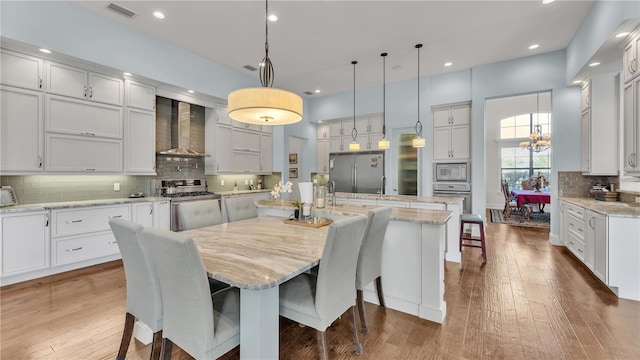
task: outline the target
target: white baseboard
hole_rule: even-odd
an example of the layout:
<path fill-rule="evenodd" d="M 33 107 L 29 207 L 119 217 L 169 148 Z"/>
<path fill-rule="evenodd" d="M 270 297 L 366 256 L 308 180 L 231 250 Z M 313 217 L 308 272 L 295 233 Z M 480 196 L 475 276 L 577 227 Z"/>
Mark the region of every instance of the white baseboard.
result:
<path fill-rule="evenodd" d="M 565 245 L 561 240 L 559 237 L 559 235 L 550 233 L 549 237 L 549 241 L 552 245 L 557 246 L 565 246 Z"/>

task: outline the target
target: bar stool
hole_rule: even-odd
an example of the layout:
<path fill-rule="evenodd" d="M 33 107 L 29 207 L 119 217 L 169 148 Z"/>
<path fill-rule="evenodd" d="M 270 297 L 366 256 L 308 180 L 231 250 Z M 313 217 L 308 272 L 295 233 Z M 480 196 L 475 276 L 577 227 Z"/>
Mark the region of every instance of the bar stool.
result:
<path fill-rule="evenodd" d="M 482 248 L 482 254 L 484 264 L 487 262 L 486 253 L 485 238 L 484 223 L 484 219 L 481 215 L 475 214 L 462 214 L 460 217 L 460 233 L 459 250 L 462 251 L 462 246 L 469 247 Z M 480 237 L 465 236 L 464 232 L 464 228 L 465 224 L 478 225 L 480 233 Z M 481 245 L 475 245 L 471 243 L 465 243 L 464 240 L 473 241 L 479 241 Z"/>

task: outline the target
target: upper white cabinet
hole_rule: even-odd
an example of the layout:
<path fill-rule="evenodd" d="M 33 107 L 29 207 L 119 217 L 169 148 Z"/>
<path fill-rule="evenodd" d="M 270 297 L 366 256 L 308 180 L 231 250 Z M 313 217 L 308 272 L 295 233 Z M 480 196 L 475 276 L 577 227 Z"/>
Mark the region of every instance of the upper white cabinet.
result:
<path fill-rule="evenodd" d="M 98 104 L 90 104 L 85 101 L 54 95 L 46 95 L 46 111 L 48 115 L 46 122 L 46 132 L 53 132 L 92 137 L 104 137 L 121 139 L 123 135 L 122 107 Z"/>
<path fill-rule="evenodd" d="M 264 173 L 272 173 L 273 169 L 273 142 L 272 135 L 268 133 L 261 133 L 260 138 L 260 161 L 259 172 Z"/>
<path fill-rule="evenodd" d="M 343 127 L 343 121 L 334 121 L 336 122 L 331 122 L 329 125 L 329 130 L 330 137 L 339 137 L 343 135 L 345 135 L 345 131 L 348 131 L 350 135 L 350 131 L 351 127 L 347 127 L 348 129 L 349 130 L 345 130 Z"/>
<path fill-rule="evenodd" d="M 1 53 L 0 62 L 0 80 L 1 84 L 35 90 L 41 90 L 43 87 L 43 74 L 44 60 L 31 56 L 3 49 Z"/>
<path fill-rule="evenodd" d="M 156 95 L 156 91 L 154 86 L 149 85 L 129 80 L 125 80 L 125 90 L 126 106 L 130 108 L 134 108 L 151 111 L 155 111 Z"/>
<path fill-rule="evenodd" d="M 0 255 L 0 268 L 2 276 L 13 275 L 43 269 L 50 267 L 50 246 L 49 213 L 48 209 L 41 211 L 31 211 L 27 212 L 11 213 L 0 215 L 0 233 L 2 237 Z"/>
<path fill-rule="evenodd" d="M 640 160 L 638 154 L 640 154 L 640 77 L 636 77 L 624 86 L 623 95 L 623 126 L 624 142 L 623 146 L 624 154 L 623 163 L 625 175 L 640 176 Z"/>
<path fill-rule="evenodd" d="M 469 160 L 470 156 L 470 103 L 443 106 L 437 106 L 432 109 L 433 121 L 433 139 L 434 161 Z"/>
<path fill-rule="evenodd" d="M 109 104 L 122 106 L 124 97 L 124 87 L 123 80 L 114 77 L 92 72 L 79 68 L 59 63 L 47 62 L 47 92 L 49 93 L 79 98 Z"/>
<path fill-rule="evenodd" d="M 353 118 L 345 118 L 338 120 L 333 120 L 317 127 L 317 150 L 318 172 L 328 172 L 328 161 L 329 153 L 349 152 L 349 144 L 353 142 L 352 133 L 354 126 L 354 122 Z M 356 141 L 360 144 L 360 151 L 370 151 L 379 150 L 378 146 L 378 142 L 383 136 L 383 117 L 379 114 L 356 117 L 355 126 L 357 133 L 357 137 Z M 326 154 L 319 152 L 326 152 Z"/>
<path fill-rule="evenodd" d="M 155 148 L 156 143 L 155 128 L 155 123 L 156 119 L 155 112 L 140 110 L 133 108 L 128 108 L 125 123 L 126 128 L 125 135 L 125 172 L 129 174 L 143 174 L 156 175 L 155 162 L 156 157 Z"/>
<path fill-rule="evenodd" d="M 5 86 L 0 86 L 1 105 L 0 112 L 0 173 L 4 174 L 11 173 L 21 174 L 26 173 L 39 173 L 44 170 L 43 161 L 43 92 L 28 90 Z"/>
<path fill-rule="evenodd" d="M 234 128 L 235 129 L 240 129 L 252 131 L 260 131 L 261 127 L 260 125 L 254 124 L 245 123 L 238 121 L 232 119 L 231 121 Z"/>
<path fill-rule="evenodd" d="M 111 173 L 123 171 L 123 165 L 122 140 L 102 138 L 73 136 L 69 135 L 55 134 L 46 134 L 45 138 L 46 142 L 46 167 L 47 171 L 56 172 L 79 173 Z"/>
<path fill-rule="evenodd" d="M 623 63 L 623 78 L 625 83 L 629 81 L 639 74 L 638 64 L 638 60 L 640 57 L 640 35 L 636 35 L 624 48 Z"/>
<path fill-rule="evenodd" d="M 588 107 L 582 112 L 582 172 L 586 175 L 618 175 L 618 124 L 612 120 L 618 118 L 618 94 L 619 83 L 617 74 L 598 74 L 591 77 L 588 87 L 590 93 Z"/>
<path fill-rule="evenodd" d="M 317 168 L 316 171 L 318 173 L 329 173 L 329 138 L 325 139 L 318 139 L 316 143 L 317 144 L 316 153 Z"/>
<path fill-rule="evenodd" d="M 586 81 L 581 89 L 581 111 L 583 112 L 586 110 L 591 107 L 591 81 Z"/>
<path fill-rule="evenodd" d="M 328 125 L 318 125 L 317 128 L 316 135 L 316 139 L 328 139 L 330 136 L 330 126 Z"/>
<path fill-rule="evenodd" d="M 231 126 L 232 124 L 232 120 L 229 116 L 228 112 L 228 108 L 226 105 L 220 104 L 216 104 L 216 116 L 217 114 L 216 122 L 219 124 Z"/>

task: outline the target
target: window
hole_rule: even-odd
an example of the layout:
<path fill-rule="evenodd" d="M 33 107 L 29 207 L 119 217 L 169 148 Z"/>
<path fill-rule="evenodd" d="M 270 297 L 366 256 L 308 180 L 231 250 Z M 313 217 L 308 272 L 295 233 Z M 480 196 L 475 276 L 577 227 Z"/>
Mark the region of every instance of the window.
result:
<path fill-rule="evenodd" d="M 541 124 L 543 133 L 551 133 L 550 128 L 551 122 L 549 113 L 529 113 L 506 118 L 501 120 L 499 147 L 500 159 L 501 179 L 507 181 L 510 189 L 521 189 L 523 180 L 529 179 L 531 175 L 536 175 L 540 172 L 549 179 L 551 170 L 551 149 L 539 152 L 535 152 L 530 150 L 521 148 L 518 143 L 529 140 L 529 135 L 533 130 L 534 125 Z"/>

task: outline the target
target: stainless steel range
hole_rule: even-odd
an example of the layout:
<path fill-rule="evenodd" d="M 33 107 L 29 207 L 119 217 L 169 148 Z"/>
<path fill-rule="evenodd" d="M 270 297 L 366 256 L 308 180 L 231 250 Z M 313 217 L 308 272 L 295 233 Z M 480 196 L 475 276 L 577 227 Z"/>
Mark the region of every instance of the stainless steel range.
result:
<path fill-rule="evenodd" d="M 173 180 L 166 180 L 156 181 L 156 193 L 159 195 L 169 197 L 171 202 L 170 212 L 171 222 L 171 231 L 181 231 L 182 227 L 177 218 L 177 208 L 178 204 L 190 201 L 206 200 L 211 199 L 219 199 L 220 196 L 207 191 L 206 179 L 175 179 Z"/>

